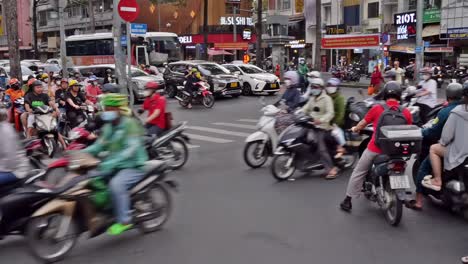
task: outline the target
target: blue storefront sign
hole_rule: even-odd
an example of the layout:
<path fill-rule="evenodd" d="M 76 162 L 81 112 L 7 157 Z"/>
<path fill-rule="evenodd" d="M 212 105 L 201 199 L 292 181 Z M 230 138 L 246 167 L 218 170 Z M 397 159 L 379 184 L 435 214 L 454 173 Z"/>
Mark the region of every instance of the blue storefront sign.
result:
<path fill-rule="evenodd" d="M 127 38 L 124 34 L 124 36 L 121 36 L 121 45 L 123 46 L 127 46 Z"/>
<path fill-rule="evenodd" d="M 143 35 L 147 33 L 147 24 L 138 24 L 132 23 L 131 26 L 131 34 L 138 34 Z"/>

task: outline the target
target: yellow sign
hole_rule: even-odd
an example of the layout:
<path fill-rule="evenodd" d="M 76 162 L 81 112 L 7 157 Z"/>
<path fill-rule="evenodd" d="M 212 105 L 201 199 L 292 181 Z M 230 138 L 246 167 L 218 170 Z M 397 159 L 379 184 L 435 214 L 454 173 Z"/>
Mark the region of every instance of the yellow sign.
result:
<path fill-rule="evenodd" d="M 296 9 L 296 13 L 302 13 L 304 8 L 304 0 L 296 0 L 295 3 Z"/>
<path fill-rule="evenodd" d="M 3 36 L 4 35 L 3 30 L 3 18 L 4 17 L 0 16 L 0 36 Z"/>
<path fill-rule="evenodd" d="M 250 56 L 247 54 L 246 53 L 243 57 L 243 62 L 245 63 L 249 63 L 250 61 Z"/>

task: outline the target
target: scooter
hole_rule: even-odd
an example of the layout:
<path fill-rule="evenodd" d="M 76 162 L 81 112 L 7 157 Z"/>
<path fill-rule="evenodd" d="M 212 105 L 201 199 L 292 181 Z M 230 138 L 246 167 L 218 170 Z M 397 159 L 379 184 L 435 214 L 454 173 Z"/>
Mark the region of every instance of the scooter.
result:
<path fill-rule="evenodd" d="M 21 115 L 25 112 L 24 103 L 24 98 L 17 98 L 13 103 L 12 111 L 14 123 L 15 130 L 19 133 L 25 131 L 21 119 Z"/>
<path fill-rule="evenodd" d="M 179 102 L 180 105 L 185 108 L 190 104 L 190 102 L 194 103 L 198 103 L 202 104 L 206 108 L 211 108 L 214 106 L 215 100 L 210 88 L 209 84 L 203 81 L 200 81 L 194 84 L 198 88 L 196 93 L 192 94 L 186 91 L 184 86 L 178 86 L 177 89 L 177 94 L 175 97 Z M 187 83 L 184 81 L 184 85 Z"/>
<path fill-rule="evenodd" d="M 57 122 L 56 118 L 52 115 L 53 109 L 46 105 L 35 108 L 34 112 L 35 119 L 34 126 L 39 139 L 40 138 L 43 146 L 46 151 L 48 156 L 52 159 L 58 148 L 58 137 Z"/>

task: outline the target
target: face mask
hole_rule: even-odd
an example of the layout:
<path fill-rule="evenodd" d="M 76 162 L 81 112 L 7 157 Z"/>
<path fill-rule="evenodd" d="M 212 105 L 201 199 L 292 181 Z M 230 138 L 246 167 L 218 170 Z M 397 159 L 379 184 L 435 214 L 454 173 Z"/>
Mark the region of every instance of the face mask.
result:
<path fill-rule="evenodd" d="M 326 87 L 326 90 L 328 94 L 332 94 L 336 93 L 337 89 L 337 87 Z"/>
<path fill-rule="evenodd" d="M 322 91 L 321 89 L 317 88 L 313 88 L 309 91 L 311 91 L 311 95 L 316 96 L 320 95 Z"/>
<path fill-rule="evenodd" d="M 423 75 L 422 78 L 426 81 L 430 79 L 430 75 Z"/>
<path fill-rule="evenodd" d="M 61 84 L 61 81 L 56 81 L 56 84 L 59 85 Z"/>
<path fill-rule="evenodd" d="M 291 80 L 288 80 L 288 79 L 284 81 L 284 83 L 287 87 L 291 86 L 291 82 L 292 84 Z"/>
<path fill-rule="evenodd" d="M 15 85 L 11 87 L 15 90 L 18 90 L 19 88 L 19 86 L 17 85 Z"/>
<path fill-rule="evenodd" d="M 98 82 L 93 82 L 93 85 L 96 86 L 98 85 Z"/>
<path fill-rule="evenodd" d="M 144 93 L 144 97 L 148 97 L 152 95 L 152 92 L 148 90 L 145 90 Z"/>
<path fill-rule="evenodd" d="M 103 111 L 101 115 L 101 119 L 105 122 L 111 122 L 117 119 L 118 117 L 118 113 L 114 111 Z"/>
<path fill-rule="evenodd" d="M 43 82 L 48 83 L 49 81 L 49 79 L 47 78 L 43 80 L 45 81 Z"/>

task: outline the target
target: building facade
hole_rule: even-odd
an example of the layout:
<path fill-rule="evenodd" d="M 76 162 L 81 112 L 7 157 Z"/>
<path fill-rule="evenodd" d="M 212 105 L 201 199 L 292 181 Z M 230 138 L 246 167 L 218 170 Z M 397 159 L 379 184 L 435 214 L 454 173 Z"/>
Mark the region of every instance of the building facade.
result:
<path fill-rule="evenodd" d="M 21 58 L 31 58 L 32 42 L 31 26 L 30 17 L 30 0 L 17 0 L 18 27 L 19 45 Z M 3 3 L 5 1 L 10 1 L 8 0 L 0 0 L 0 59 L 8 58 L 8 48 L 6 28 L 7 22 L 4 18 L 5 18 Z"/>

